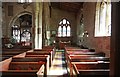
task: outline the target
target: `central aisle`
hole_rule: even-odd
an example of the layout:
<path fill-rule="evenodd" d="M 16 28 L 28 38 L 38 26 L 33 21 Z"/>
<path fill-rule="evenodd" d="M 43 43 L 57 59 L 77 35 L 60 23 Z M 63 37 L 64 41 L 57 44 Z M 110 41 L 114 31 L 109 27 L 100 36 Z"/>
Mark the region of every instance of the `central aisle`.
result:
<path fill-rule="evenodd" d="M 56 50 L 55 56 L 53 60 L 52 67 L 51 65 L 50 71 L 48 77 L 64 77 L 62 76 L 68 77 L 68 73 L 66 67 L 65 58 L 64 51 L 62 50 L 58 50 L 57 52 Z"/>

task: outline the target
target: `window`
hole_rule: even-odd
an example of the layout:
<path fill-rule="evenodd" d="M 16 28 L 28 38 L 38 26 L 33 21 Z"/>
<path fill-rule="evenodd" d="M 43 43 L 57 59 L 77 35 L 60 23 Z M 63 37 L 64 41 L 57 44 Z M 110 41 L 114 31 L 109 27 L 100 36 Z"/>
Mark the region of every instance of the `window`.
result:
<path fill-rule="evenodd" d="M 20 42 L 20 30 L 18 26 L 16 25 L 15 24 L 12 28 L 12 33 L 13 39 L 17 40 L 16 41 L 16 42 Z"/>
<path fill-rule="evenodd" d="M 65 37 L 66 35 L 66 26 L 63 26 L 63 33 L 62 31 L 63 35 L 61 36 Z"/>
<path fill-rule="evenodd" d="M 24 42 L 30 42 L 30 38 L 31 34 L 29 30 L 24 30 L 21 36 L 21 41 Z"/>
<path fill-rule="evenodd" d="M 61 37 L 62 35 L 62 27 L 60 25 L 58 28 L 58 37 Z"/>
<path fill-rule="evenodd" d="M 70 37 L 71 35 L 71 31 L 70 22 L 66 19 L 62 19 L 59 24 L 58 29 L 58 37 Z"/>
<path fill-rule="evenodd" d="M 67 36 L 70 36 L 70 26 L 67 26 Z"/>
<path fill-rule="evenodd" d="M 25 29 L 21 34 L 20 29 L 18 26 L 13 26 L 12 29 L 12 36 L 14 40 L 15 38 L 16 42 L 21 42 L 19 41 L 24 42 L 30 42 L 31 38 L 31 34 L 29 30 Z M 21 36 L 20 37 L 20 35 L 21 35 Z M 21 40 L 20 41 L 20 39 L 21 39 Z"/>
<path fill-rule="evenodd" d="M 111 34 L 111 2 L 109 0 L 105 0 L 102 2 L 97 2 L 96 6 L 96 10 L 95 23 L 95 37 L 104 36 L 110 36 Z"/>
<path fill-rule="evenodd" d="M 15 22 L 14 24 L 18 24 L 17 25 L 12 26 L 12 34 L 13 40 L 14 38 L 17 43 L 24 42 L 28 43 L 29 42 L 30 43 L 31 42 L 31 38 L 32 34 L 31 34 L 32 20 L 32 16 L 28 14 L 27 14 L 20 16 Z"/>

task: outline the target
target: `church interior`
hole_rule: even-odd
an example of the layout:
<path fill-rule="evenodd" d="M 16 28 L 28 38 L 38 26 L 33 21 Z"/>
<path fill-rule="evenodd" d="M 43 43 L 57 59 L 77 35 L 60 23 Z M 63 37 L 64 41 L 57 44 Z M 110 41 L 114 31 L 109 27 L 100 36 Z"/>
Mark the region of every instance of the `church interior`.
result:
<path fill-rule="evenodd" d="M 0 69 L 1 77 L 14 77 L 12 76 L 19 77 L 84 77 L 88 76 L 113 77 L 119 77 L 120 65 L 119 57 L 120 55 L 120 45 L 119 47 L 120 40 L 120 36 L 119 32 L 120 24 L 119 19 L 120 21 L 120 2 L 112 2 L 109 0 L 105 0 L 94 2 L 51 2 L 53 1 L 47 2 L 32 2 L 32 0 L 18 0 L 18 2 L 0 2 L 0 19 L 1 17 L 0 24 L 0 55 L 1 59 L 0 64 Z"/>

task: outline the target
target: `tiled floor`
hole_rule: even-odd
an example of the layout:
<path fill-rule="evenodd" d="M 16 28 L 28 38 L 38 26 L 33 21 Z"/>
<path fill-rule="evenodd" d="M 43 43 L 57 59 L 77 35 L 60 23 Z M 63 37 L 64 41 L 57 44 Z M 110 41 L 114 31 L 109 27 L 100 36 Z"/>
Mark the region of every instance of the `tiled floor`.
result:
<path fill-rule="evenodd" d="M 59 51 L 56 51 L 55 57 L 54 57 L 52 65 L 50 69 L 48 77 L 64 77 L 62 76 L 68 77 L 68 73 L 67 72 L 65 60 L 64 51 L 57 50 Z"/>

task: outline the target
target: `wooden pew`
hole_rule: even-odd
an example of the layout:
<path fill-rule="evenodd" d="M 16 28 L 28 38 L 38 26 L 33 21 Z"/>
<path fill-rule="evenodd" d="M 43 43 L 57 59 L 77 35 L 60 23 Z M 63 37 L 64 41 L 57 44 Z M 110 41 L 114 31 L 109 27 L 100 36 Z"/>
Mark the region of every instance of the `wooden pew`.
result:
<path fill-rule="evenodd" d="M 13 76 L 18 77 L 37 77 L 36 74 L 36 72 L 39 70 L 28 70 L 30 71 L 26 70 L 8 70 L 6 71 L 2 71 L 2 77 L 15 77 Z"/>
<path fill-rule="evenodd" d="M 41 57 L 16 57 L 12 58 L 12 61 L 10 62 L 39 62 L 40 61 L 47 62 L 47 56 L 43 56 Z"/>
<path fill-rule="evenodd" d="M 99 57 L 97 56 L 102 57 L 100 56 L 104 57 L 105 57 L 105 53 L 101 52 L 90 52 L 89 49 L 81 49 L 77 47 L 65 47 L 65 54 L 66 60 L 68 63 L 69 56 L 74 56 L 74 55 L 78 56 L 76 55 L 83 57 Z"/>
<path fill-rule="evenodd" d="M 10 58 L 10 56 L 3 56 L 5 57 L 0 56 L 2 58 L 1 61 L 3 61 Z"/>
<path fill-rule="evenodd" d="M 107 62 L 109 64 L 110 61 L 109 61 L 109 58 L 106 57 L 80 57 L 78 56 L 76 57 L 74 56 L 74 57 L 70 57 L 68 62 L 67 62 L 67 65 L 69 69 L 70 74 L 72 74 L 72 70 L 73 70 L 73 64 L 76 64 L 81 62 L 81 63 L 93 62 L 93 63 L 95 62 L 95 63 L 104 63 L 104 62 Z M 107 66 L 107 69 L 109 66 Z M 78 57 L 78 58 L 77 57 Z M 106 67 L 106 66 L 105 67 Z"/>
<path fill-rule="evenodd" d="M 22 51 L 27 51 L 31 49 L 29 49 L 17 48 L 5 49 L 3 47 L 2 51 L 4 52 L 8 51 L 12 52 L 10 51 L 17 51 L 21 52 Z"/>
<path fill-rule="evenodd" d="M 6 50 L 2 50 L 2 55 L 14 55 L 12 56 L 17 55 L 24 52 L 28 51 L 28 49 L 4 49 Z"/>
<path fill-rule="evenodd" d="M 35 56 L 36 55 L 28 57 L 25 57 L 21 58 L 23 57 L 18 57 L 12 58 L 12 61 L 10 62 L 37 62 L 42 63 L 40 62 L 45 62 L 45 70 L 46 74 L 48 74 L 49 68 L 49 56 L 47 55 L 43 55 Z"/>
<path fill-rule="evenodd" d="M 90 63 L 84 62 L 77 62 L 79 63 L 74 63 L 73 65 L 72 76 L 79 77 L 91 76 L 95 77 L 93 76 L 97 77 L 95 76 L 105 77 L 109 77 L 109 70 L 110 72 L 109 67 L 109 62 L 98 63 L 96 62 L 88 62 Z"/>
<path fill-rule="evenodd" d="M 47 51 L 43 50 L 45 51 L 41 50 L 35 50 L 32 52 L 27 52 L 25 57 L 39 57 L 41 55 L 49 55 L 49 68 L 51 66 L 52 62 L 52 56 L 51 52 Z"/>
<path fill-rule="evenodd" d="M 21 52 L 17 51 L 5 51 L 1 53 L 4 55 L 14 55 L 19 54 L 23 52 L 26 52 L 24 51 L 19 51 Z"/>
<path fill-rule="evenodd" d="M 7 57 L 9 57 L 7 58 L 13 57 L 22 53 L 23 53 L 27 51 L 27 49 L 5 49 L 7 50 L 3 50 L 1 56 L 1 58 L 2 56 L 4 61 L 6 56 Z"/>
<path fill-rule="evenodd" d="M 80 55 L 87 54 L 91 55 L 96 54 L 96 55 L 105 56 L 105 53 L 101 52 L 95 52 L 95 50 L 93 49 L 82 49 L 78 47 L 65 47 L 66 56 L 67 55 Z"/>
<path fill-rule="evenodd" d="M 37 77 L 37 72 L 40 70 L 44 68 L 44 62 L 39 63 L 41 62 L 11 62 L 9 66 L 9 69 L 5 71 L 2 71 L 2 77 L 14 77 L 12 76 L 19 77 Z M 42 70 L 41 73 L 44 73 L 44 70 Z M 40 76 L 40 71 L 39 74 Z"/>
<path fill-rule="evenodd" d="M 72 57 L 73 56 L 85 58 L 88 57 L 105 57 L 104 53 L 100 52 L 87 52 L 79 51 L 75 51 L 71 52 L 73 51 L 69 52 L 69 50 L 68 52 L 66 51 L 65 55 L 67 64 L 70 58 L 70 55 Z"/>
<path fill-rule="evenodd" d="M 48 56 L 43 56 L 41 57 L 16 57 L 12 58 L 12 61 L 11 59 L 10 64 L 8 63 L 9 64 L 9 68 L 10 69 L 1 71 L 4 73 L 3 77 L 7 77 L 8 76 L 9 77 L 9 75 L 13 76 L 14 74 L 12 74 L 16 71 L 17 74 L 15 74 L 17 77 L 23 77 L 25 76 L 21 76 L 24 74 L 26 74 L 26 75 L 27 77 L 29 77 L 30 76 L 28 76 L 27 76 L 28 74 L 29 75 L 29 71 L 34 74 L 32 76 L 32 73 L 30 77 L 32 77 L 34 75 L 37 73 L 37 75 L 39 75 L 43 76 L 43 75 L 47 76 L 47 65 L 46 67 L 47 63 L 47 60 Z M 37 65 L 39 65 L 42 64 L 41 68 L 38 70 L 37 71 L 37 72 L 35 72 L 36 69 L 35 68 L 39 66 Z M 20 69 L 24 68 L 22 69 L 24 69 L 24 70 L 17 71 Z M 21 72 L 21 74 L 20 76 L 18 76 L 16 75 L 20 74 Z M 12 67 L 10 67 L 11 63 L 12 65 Z M 25 69 L 29 69 L 30 70 L 27 70 Z M 33 66 L 32 68 L 30 67 Z M 16 68 L 11 68 L 14 67 Z M 44 71 L 44 75 L 43 73 Z M 29 67 L 31 68 L 28 68 Z M 17 70 L 14 70 L 15 69 Z"/>
<path fill-rule="evenodd" d="M 47 50 L 51 51 L 52 57 L 52 61 L 53 59 L 54 58 L 56 49 L 55 46 L 43 46 L 43 50 Z"/>
<path fill-rule="evenodd" d="M 50 59 L 51 61 L 49 53 L 39 52 L 27 52 L 25 56 L 25 58 L 30 58 L 28 57 L 37 58 L 42 58 L 46 57 L 47 63 L 46 64 L 47 72 L 49 72 L 49 69 L 51 65 L 50 62 L 51 64 Z"/>
<path fill-rule="evenodd" d="M 100 57 L 90 56 L 84 55 L 86 56 L 81 55 L 83 56 L 79 55 L 80 56 L 76 55 L 71 55 L 73 56 L 69 55 L 69 60 L 67 62 L 68 70 L 70 73 L 71 76 L 73 72 L 72 69 L 73 71 L 73 65 L 81 62 L 82 63 L 83 62 L 84 63 L 91 62 L 95 63 L 93 62 L 97 63 L 101 63 L 108 62 L 109 64 L 109 58 L 107 57 Z M 104 66 L 108 68 L 110 66 Z M 81 67 L 83 67 L 82 65 Z M 86 67 L 86 66 L 85 65 L 85 67 Z"/>
<path fill-rule="evenodd" d="M 13 55 L 3 56 L 1 53 L 0 55 L 1 61 L 2 61 L 11 57 Z"/>
<path fill-rule="evenodd" d="M 78 55 L 80 56 L 76 55 L 73 55 L 75 56 L 67 56 L 69 57 L 69 61 L 72 62 L 88 62 L 86 61 L 90 62 L 94 62 L 101 61 L 109 62 L 110 61 L 109 57 L 105 57 L 93 56 L 88 56 L 90 55 L 86 56 L 88 55 L 84 56 Z"/>
<path fill-rule="evenodd" d="M 45 64 L 45 62 L 41 62 L 43 61 L 39 62 L 11 62 L 8 70 L 39 70 L 40 66 L 43 64 Z"/>
<path fill-rule="evenodd" d="M 104 57 L 104 53 L 98 52 L 100 53 L 96 52 L 85 52 L 81 51 L 83 52 L 79 51 L 75 51 L 73 52 L 66 52 L 65 55 L 67 64 L 68 63 L 70 58 L 75 58 L 75 57 L 79 58 L 77 57 L 81 58 L 80 57 L 84 58 L 89 57 Z"/>
<path fill-rule="evenodd" d="M 50 49 L 52 48 L 48 49 L 50 48 L 46 49 L 48 48 L 45 48 L 41 49 L 35 49 L 34 52 L 39 52 L 37 51 L 42 52 L 40 51 L 44 52 L 42 51 L 47 52 L 51 53 L 50 54 L 51 62 L 53 60 L 55 53 L 55 49 Z"/>
<path fill-rule="evenodd" d="M 88 49 L 81 49 L 77 47 L 65 47 L 65 54 L 68 68 L 69 68 L 70 75 L 74 77 L 74 76 L 77 77 L 75 76 L 79 77 L 92 76 L 96 75 L 95 76 L 95 77 L 99 75 L 101 75 L 101 77 L 105 76 L 109 76 L 109 70 L 110 72 L 109 67 L 109 62 L 110 64 L 109 59 L 108 57 L 105 57 L 105 53 L 101 52 L 92 52 Z"/>
<path fill-rule="evenodd" d="M 66 54 L 69 55 L 94 55 L 105 56 L 105 53 L 103 52 L 85 52 L 80 50 L 78 51 L 66 51 Z"/>

